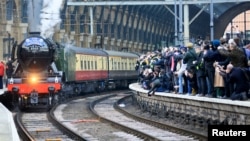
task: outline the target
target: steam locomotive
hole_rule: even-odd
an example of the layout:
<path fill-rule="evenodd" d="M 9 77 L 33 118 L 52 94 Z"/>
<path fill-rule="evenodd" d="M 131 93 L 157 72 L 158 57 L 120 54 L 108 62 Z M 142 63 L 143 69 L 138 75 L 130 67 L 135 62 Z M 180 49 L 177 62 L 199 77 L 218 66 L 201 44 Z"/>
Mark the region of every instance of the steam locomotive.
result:
<path fill-rule="evenodd" d="M 133 53 L 87 48 L 82 48 L 67 44 L 59 44 L 50 39 L 45 39 L 38 35 L 32 35 L 22 41 L 19 45 L 13 46 L 12 53 L 12 59 L 16 60 L 16 66 L 11 78 L 8 78 L 8 82 L 6 94 L 12 95 L 14 103 L 15 101 L 21 109 L 28 107 L 33 107 L 39 105 L 43 105 L 50 107 L 59 102 L 58 101 L 73 95 L 77 95 L 81 93 L 86 93 L 95 91 L 99 92 L 105 90 L 126 87 L 131 83 L 136 81 L 138 74 L 134 67 L 139 56 L 137 54 Z"/>

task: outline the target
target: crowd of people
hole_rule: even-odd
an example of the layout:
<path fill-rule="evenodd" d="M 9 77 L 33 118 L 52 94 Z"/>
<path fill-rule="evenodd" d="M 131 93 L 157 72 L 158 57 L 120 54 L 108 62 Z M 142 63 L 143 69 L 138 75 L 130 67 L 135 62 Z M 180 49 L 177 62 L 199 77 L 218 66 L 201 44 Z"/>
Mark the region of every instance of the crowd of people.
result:
<path fill-rule="evenodd" d="M 184 46 L 168 47 L 141 55 L 137 62 L 137 68 L 139 76 L 138 82 L 142 88 L 148 90 L 148 96 L 152 96 L 156 91 L 161 92 L 172 93 L 194 96 L 204 96 L 212 98 L 219 98 L 237 100 L 247 100 L 250 96 L 250 56 L 250 44 L 246 45 L 241 45 L 239 38 L 227 39 L 221 38 L 211 41 L 207 40 L 203 40 L 197 44 L 195 43 L 188 43 Z"/>

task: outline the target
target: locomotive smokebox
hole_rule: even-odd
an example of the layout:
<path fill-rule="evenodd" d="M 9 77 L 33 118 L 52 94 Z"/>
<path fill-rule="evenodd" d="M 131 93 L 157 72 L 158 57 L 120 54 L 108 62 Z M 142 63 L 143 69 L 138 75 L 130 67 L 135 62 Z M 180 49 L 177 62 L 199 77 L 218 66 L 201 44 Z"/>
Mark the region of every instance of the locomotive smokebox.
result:
<path fill-rule="evenodd" d="M 17 51 L 17 55 L 18 61 L 20 64 L 23 70 L 23 71 L 34 72 L 40 72 L 46 70 L 53 60 L 54 46 L 54 44 L 49 40 L 47 40 L 39 36 L 32 36 L 30 37 L 25 39 L 19 46 Z"/>

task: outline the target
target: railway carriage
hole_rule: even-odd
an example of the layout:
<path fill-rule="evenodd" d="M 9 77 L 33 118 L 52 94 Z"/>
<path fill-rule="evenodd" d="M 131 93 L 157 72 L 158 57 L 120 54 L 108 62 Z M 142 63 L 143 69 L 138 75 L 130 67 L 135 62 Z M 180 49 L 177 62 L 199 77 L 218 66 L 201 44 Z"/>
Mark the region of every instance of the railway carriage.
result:
<path fill-rule="evenodd" d="M 64 84 L 70 91 L 74 91 L 74 93 L 78 94 L 81 92 L 87 92 L 96 91 L 94 90 L 100 91 L 105 89 L 105 83 L 108 79 L 108 64 L 107 66 L 108 57 L 107 53 L 102 50 L 97 49 L 85 48 L 77 47 L 70 45 L 66 45 L 60 52 L 60 59 L 58 59 L 58 61 L 61 67 L 59 69 L 64 70 L 65 74 L 64 79 L 65 84 Z"/>
<path fill-rule="evenodd" d="M 108 61 L 109 69 L 108 67 L 109 73 L 109 77 L 108 75 L 109 81 L 109 86 L 110 88 L 123 87 L 127 87 L 129 83 L 130 83 L 135 80 L 138 76 L 138 74 L 135 70 L 136 60 L 138 59 L 138 55 L 137 54 L 125 52 L 111 51 L 106 50 L 107 53 L 109 57 Z"/>

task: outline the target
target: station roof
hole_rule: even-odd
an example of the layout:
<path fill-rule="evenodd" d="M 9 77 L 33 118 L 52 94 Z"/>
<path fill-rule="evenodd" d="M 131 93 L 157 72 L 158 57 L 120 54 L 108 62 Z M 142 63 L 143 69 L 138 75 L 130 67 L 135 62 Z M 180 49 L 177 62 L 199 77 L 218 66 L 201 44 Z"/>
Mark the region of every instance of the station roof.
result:
<path fill-rule="evenodd" d="M 241 3 L 244 2 L 249 2 L 249 0 L 178 0 L 180 1 L 174 0 L 119 0 L 121 1 L 115 0 L 108 0 L 102 1 L 104 0 L 87 1 L 69 0 L 67 3 L 67 5 L 81 6 L 99 6 L 122 5 L 142 5 L 146 6 L 153 5 L 173 5 L 177 4 L 177 6 L 180 2 L 183 4 L 195 5 L 196 6 L 201 9 L 203 8 L 204 10 L 204 12 L 210 13 L 209 3 L 213 2 L 214 8 L 214 18 L 217 18 L 229 9 L 236 5 Z"/>

